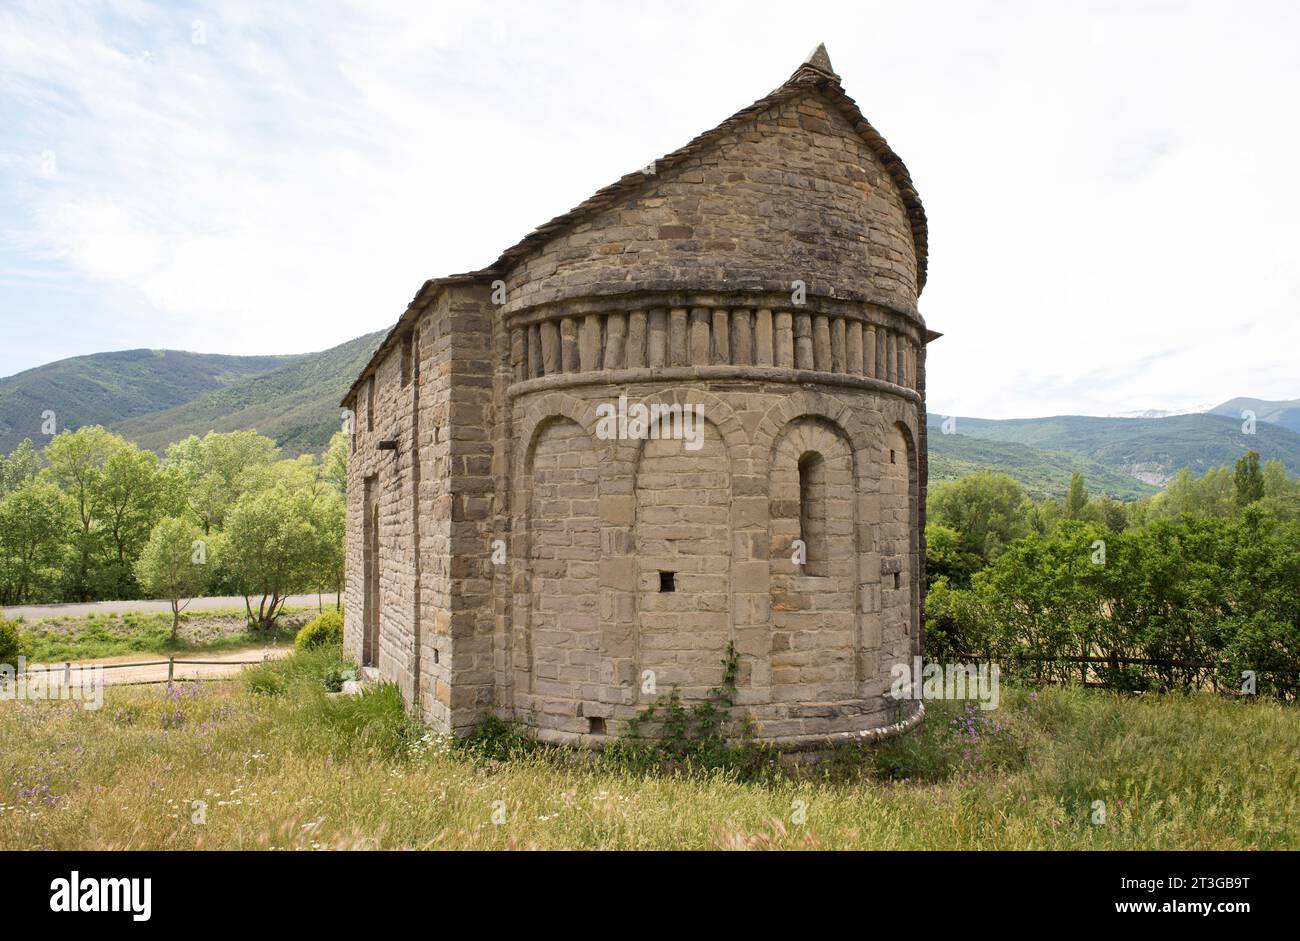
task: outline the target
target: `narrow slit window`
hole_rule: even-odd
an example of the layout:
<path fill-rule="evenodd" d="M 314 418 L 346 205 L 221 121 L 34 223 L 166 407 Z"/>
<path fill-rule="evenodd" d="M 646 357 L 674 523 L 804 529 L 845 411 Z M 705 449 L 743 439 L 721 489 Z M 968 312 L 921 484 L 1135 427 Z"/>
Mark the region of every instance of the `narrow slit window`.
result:
<path fill-rule="evenodd" d="M 799 482 L 799 537 L 803 542 L 805 554 L 804 574 L 812 576 L 825 576 L 827 572 L 827 513 L 826 474 L 825 461 L 821 454 L 810 452 L 801 457 L 798 464 Z"/>
<path fill-rule="evenodd" d="M 373 375 L 368 382 L 367 387 L 367 404 L 366 409 L 367 431 L 372 433 L 374 429 L 375 397 L 375 380 Z"/>
<path fill-rule="evenodd" d="M 674 592 L 676 588 L 675 583 L 675 572 L 669 571 L 659 571 L 659 592 Z"/>
<path fill-rule="evenodd" d="M 400 367 L 401 387 L 405 388 L 409 385 L 412 375 L 413 345 L 413 334 L 409 332 L 402 338 Z"/>

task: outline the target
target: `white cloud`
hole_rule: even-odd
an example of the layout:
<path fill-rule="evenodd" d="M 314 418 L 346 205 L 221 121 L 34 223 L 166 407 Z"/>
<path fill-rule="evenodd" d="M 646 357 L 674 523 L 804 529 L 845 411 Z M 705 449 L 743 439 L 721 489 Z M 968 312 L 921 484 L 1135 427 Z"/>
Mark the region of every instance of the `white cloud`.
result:
<path fill-rule="evenodd" d="M 930 400 L 935 412 L 993 416 L 1172 408 L 1239 395 L 1295 397 L 1300 334 L 1293 226 L 1300 210 L 1294 155 L 1300 132 L 1291 99 L 1300 77 L 1293 41 L 1300 14 L 1287 5 L 847 4 L 669 4 L 356 5 L 273 9 L 252 2 L 183 8 L 131 2 L 92 8 L 41 3 L 0 12 L 3 112 L 19 117 L 0 164 L 19 214 L 0 221 L 11 255 L 62 265 L 74 279 L 139 298 L 129 327 L 138 345 L 277 352 L 321 348 L 392 323 L 424 278 L 482 266 L 529 230 L 625 173 L 674 148 L 779 84 L 822 38 L 849 92 L 909 165 L 931 218 L 931 279 L 921 305 L 932 327 L 947 334 L 930 351 Z M 39 154 L 48 147 L 58 155 L 57 176 L 41 176 Z"/>

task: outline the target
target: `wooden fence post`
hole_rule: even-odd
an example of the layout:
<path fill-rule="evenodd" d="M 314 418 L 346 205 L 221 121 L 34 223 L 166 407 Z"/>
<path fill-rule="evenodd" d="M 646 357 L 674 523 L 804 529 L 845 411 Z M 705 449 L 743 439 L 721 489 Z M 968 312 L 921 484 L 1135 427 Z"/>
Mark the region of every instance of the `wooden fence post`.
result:
<path fill-rule="evenodd" d="M 173 654 L 169 655 L 168 666 L 167 685 L 169 689 L 172 687 L 173 683 L 175 659 Z"/>

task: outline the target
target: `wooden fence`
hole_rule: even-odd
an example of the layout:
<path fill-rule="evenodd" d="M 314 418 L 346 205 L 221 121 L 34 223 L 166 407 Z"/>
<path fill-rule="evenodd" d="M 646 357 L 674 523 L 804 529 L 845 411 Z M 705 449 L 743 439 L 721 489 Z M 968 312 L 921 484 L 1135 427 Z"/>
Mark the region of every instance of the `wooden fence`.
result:
<path fill-rule="evenodd" d="M 135 661 L 111 664 L 80 663 L 65 662 L 62 666 L 50 664 L 40 669 L 30 669 L 23 672 L 23 677 L 44 676 L 47 682 L 56 674 L 61 674 L 63 686 L 67 687 L 71 685 L 72 672 L 93 669 L 109 670 L 167 666 L 166 679 L 140 680 L 112 684 L 118 686 L 166 684 L 170 688 L 174 683 L 201 681 L 203 677 L 179 677 L 175 675 L 175 666 L 240 666 L 255 665 L 276 659 L 268 655 L 256 660 L 202 660 L 180 659 L 170 655 L 167 660 L 147 661 Z"/>
<path fill-rule="evenodd" d="M 950 658 L 955 662 L 984 662 L 1015 665 L 1040 663 L 1077 666 L 1082 685 L 1089 687 L 1115 688 L 1116 682 L 1106 682 L 1098 668 L 1106 668 L 1113 671 L 1129 666 L 1144 668 L 1141 672 L 1146 679 L 1157 680 L 1156 685 L 1169 685 L 1170 673 L 1163 674 L 1158 671 L 1184 671 L 1181 685 L 1188 688 L 1210 689 L 1217 692 L 1222 690 L 1221 676 L 1232 664 L 1218 661 L 1150 658 L 1115 655 L 1098 656 L 1017 654 L 1001 657 L 971 654 L 959 654 Z M 1036 680 L 1051 683 L 1061 682 L 1060 678 L 1037 671 Z M 1263 675 L 1272 671 L 1258 671 Z M 1077 682 L 1072 678 L 1064 682 Z"/>

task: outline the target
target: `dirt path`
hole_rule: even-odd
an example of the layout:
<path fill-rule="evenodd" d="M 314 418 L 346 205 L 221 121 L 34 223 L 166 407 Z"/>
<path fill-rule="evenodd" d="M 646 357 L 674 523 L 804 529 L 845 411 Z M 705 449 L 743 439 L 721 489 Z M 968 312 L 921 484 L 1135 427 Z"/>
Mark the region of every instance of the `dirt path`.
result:
<path fill-rule="evenodd" d="M 131 601 L 104 601 L 100 602 L 17 606 L 4 609 L 4 616 L 10 620 L 22 616 L 29 620 L 65 616 L 82 616 L 93 613 L 114 614 L 137 613 L 171 613 L 170 601 L 162 600 L 135 600 Z M 185 613 L 233 609 L 241 612 L 245 610 L 245 599 L 241 596 L 192 599 L 185 609 Z M 291 595 L 285 603 L 290 607 L 318 607 L 318 595 Z M 334 605 L 334 595 L 323 596 L 323 604 L 326 609 L 332 609 Z"/>
<path fill-rule="evenodd" d="M 292 653 L 292 644 L 274 647 L 260 647 L 206 654 L 200 651 L 178 655 L 178 661 L 206 661 L 202 664 L 183 662 L 176 662 L 172 678 L 185 680 L 202 679 L 223 679 L 237 675 L 249 661 L 281 659 Z M 136 655 L 72 662 L 73 673 L 82 667 L 120 665 L 140 662 L 141 666 L 117 666 L 104 672 L 104 685 L 118 685 L 166 681 L 168 668 L 165 656 L 157 654 L 141 654 Z M 40 672 L 48 667 L 56 674 L 64 669 L 64 664 L 37 664 L 28 666 L 28 672 Z"/>

